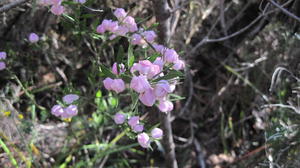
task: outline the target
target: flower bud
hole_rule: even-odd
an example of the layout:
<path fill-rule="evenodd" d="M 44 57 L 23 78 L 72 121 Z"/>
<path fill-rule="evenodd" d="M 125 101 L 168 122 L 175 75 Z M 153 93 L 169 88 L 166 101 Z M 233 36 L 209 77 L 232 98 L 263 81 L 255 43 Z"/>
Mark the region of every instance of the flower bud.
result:
<path fill-rule="evenodd" d="M 145 133 L 142 133 L 138 134 L 137 140 L 138 138 L 138 143 L 144 148 L 148 148 L 150 145 L 150 140 L 149 136 Z"/>
<path fill-rule="evenodd" d="M 151 137 L 155 139 L 161 139 L 163 135 L 163 131 L 159 128 L 154 128 L 151 132 Z"/>
<path fill-rule="evenodd" d="M 142 132 L 144 128 L 144 126 L 139 124 L 138 124 L 134 126 L 133 129 L 134 132 Z"/>
<path fill-rule="evenodd" d="M 28 38 L 31 43 L 35 43 L 39 41 L 39 36 L 35 33 L 30 33 Z"/>
<path fill-rule="evenodd" d="M 139 125 L 139 117 L 138 116 L 134 116 L 132 117 L 128 120 L 128 124 L 132 127 L 130 128 L 134 128 L 134 125 L 135 127 L 138 123 Z"/>
<path fill-rule="evenodd" d="M 124 114 L 120 113 L 116 113 L 118 114 L 115 114 L 114 118 L 114 122 L 117 124 L 123 124 L 126 118 Z"/>

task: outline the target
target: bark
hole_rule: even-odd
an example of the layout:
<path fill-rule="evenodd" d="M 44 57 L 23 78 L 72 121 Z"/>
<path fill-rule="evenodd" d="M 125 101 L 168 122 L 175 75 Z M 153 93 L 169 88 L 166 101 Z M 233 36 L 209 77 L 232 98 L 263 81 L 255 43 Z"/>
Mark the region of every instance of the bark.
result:
<path fill-rule="evenodd" d="M 168 45 L 166 44 L 170 41 L 171 35 L 171 10 L 167 0 L 153 0 L 153 6 L 157 22 L 159 22 L 158 31 L 158 40 L 160 44 L 161 44 Z M 166 114 L 160 113 L 160 119 L 162 124 L 162 128 L 164 132 L 163 143 L 165 150 L 166 167 L 171 168 L 178 168 L 178 166 L 175 153 L 175 146 L 173 138 L 172 128 L 171 121 L 171 114 L 169 113 Z"/>

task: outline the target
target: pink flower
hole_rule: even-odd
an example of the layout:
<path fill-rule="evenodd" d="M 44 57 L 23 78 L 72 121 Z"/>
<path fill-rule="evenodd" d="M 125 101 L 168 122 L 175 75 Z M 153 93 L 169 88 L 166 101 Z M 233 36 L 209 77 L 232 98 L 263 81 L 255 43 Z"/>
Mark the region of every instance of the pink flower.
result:
<path fill-rule="evenodd" d="M 162 138 L 163 134 L 163 131 L 159 128 L 154 128 L 151 132 L 151 134 L 152 138 L 157 139 L 158 139 Z"/>
<path fill-rule="evenodd" d="M 63 100 L 66 104 L 70 104 L 79 99 L 79 96 L 75 94 L 67 94 L 69 95 L 65 95 L 63 98 Z"/>
<path fill-rule="evenodd" d="M 6 66 L 5 62 L 0 62 L 0 70 L 4 70 L 6 67 Z"/>
<path fill-rule="evenodd" d="M 157 57 L 153 63 L 154 64 L 159 66 L 160 67 L 160 71 L 162 71 L 163 70 L 164 62 L 161 57 Z"/>
<path fill-rule="evenodd" d="M 157 65 L 150 63 L 152 64 L 144 63 L 147 61 L 141 61 L 141 70 L 143 75 L 143 71 L 146 74 L 148 79 L 150 79 L 154 77 L 156 75 L 160 73 L 160 67 Z M 149 66 L 151 67 L 148 67 Z"/>
<path fill-rule="evenodd" d="M 55 5 L 60 5 L 62 1 L 63 0 L 50 0 L 53 2 L 50 4 Z"/>
<path fill-rule="evenodd" d="M 172 63 L 176 63 L 178 59 L 178 55 L 176 51 L 173 49 L 167 49 L 164 54 L 164 60 L 167 62 Z"/>
<path fill-rule="evenodd" d="M 130 89 L 131 88 L 137 92 L 140 93 L 142 93 L 151 88 L 151 87 L 146 77 L 142 75 L 138 76 L 134 76 L 131 81 L 130 85 Z"/>
<path fill-rule="evenodd" d="M 109 78 L 107 78 L 103 81 L 104 87 L 108 90 L 112 90 L 118 93 L 119 93 L 125 90 L 125 84 L 123 80 L 121 79 L 114 79 L 114 80 L 108 77 Z"/>
<path fill-rule="evenodd" d="M 129 16 L 126 16 L 124 20 L 123 21 L 123 22 L 127 28 L 128 28 L 130 32 L 134 32 L 138 30 L 138 29 L 137 25 L 133 17 Z"/>
<path fill-rule="evenodd" d="M 149 43 L 155 42 L 154 41 L 157 36 L 155 32 L 151 30 L 147 31 L 146 31 L 142 33 L 142 34 Z"/>
<path fill-rule="evenodd" d="M 114 11 L 114 15 L 120 20 L 121 20 L 125 18 L 127 14 L 125 10 L 122 8 L 118 8 Z"/>
<path fill-rule="evenodd" d="M 68 107 L 64 109 L 64 113 L 62 115 L 63 118 L 69 118 L 77 115 L 78 113 L 78 109 L 76 105 L 69 105 Z"/>
<path fill-rule="evenodd" d="M 139 135 L 138 133 L 137 140 L 138 138 L 138 143 L 144 148 L 148 148 L 150 145 L 150 140 L 149 136 L 145 133 L 140 133 Z"/>
<path fill-rule="evenodd" d="M 104 19 L 101 24 L 97 26 L 97 32 L 102 34 L 103 33 L 106 31 L 114 32 L 115 31 L 118 29 L 118 23 L 119 22 L 115 21 Z"/>
<path fill-rule="evenodd" d="M 131 71 L 132 73 L 137 70 L 140 74 L 145 75 L 146 75 L 148 79 L 151 79 L 152 78 L 159 73 L 160 73 L 160 68 L 159 66 L 152 63 L 148 60 L 141 60 L 143 61 L 139 61 L 139 63 L 133 65 L 133 68 L 132 66 Z"/>
<path fill-rule="evenodd" d="M 171 89 L 169 84 L 168 81 L 164 80 L 160 80 L 156 85 L 154 89 L 154 93 L 156 97 L 161 98 L 165 97 L 168 93 L 171 93 Z"/>
<path fill-rule="evenodd" d="M 121 72 L 118 72 L 118 64 L 115 62 L 112 67 L 112 72 L 116 75 L 118 75 L 125 72 L 125 65 L 124 64 L 120 64 L 119 68 L 120 66 L 119 71 Z"/>
<path fill-rule="evenodd" d="M 134 126 L 133 129 L 134 132 L 142 132 L 144 130 L 144 126 L 139 124 L 138 124 Z"/>
<path fill-rule="evenodd" d="M 61 116 L 64 112 L 64 108 L 63 110 L 62 106 L 58 105 L 54 105 L 51 110 L 51 113 L 57 117 Z"/>
<path fill-rule="evenodd" d="M 138 123 L 139 125 L 139 117 L 138 116 L 134 116 L 132 117 L 128 120 L 128 124 L 132 127 L 130 128 L 134 128 L 134 125 L 135 127 Z"/>
<path fill-rule="evenodd" d="M 167 48 L 165 46 L 156 44 L 153 44 L 153 46 L 157 53 L 158 51 L 159 53 L 164 54 L 164 53 Z"/>
<path fill-rule="evenodd" d="M 6 59 L 7 55 L 6 52 L 0 52 L 0 61 L 2 59 Z"/>
<path fill-rule="evenodd" d="M 35 33 L 30 33 L 28 38 L 31 43 L 35 43 L 39 41 L 39 36 Z"/>
<path fill-rule="evenodd" d="M 134 45 L 142 45 L 146 44 L 145 40 L 143 39 L 141 35 L 135 33 L 135 35 L 134 33 L 131 37 L 131 43 Z"/>
<path fill-rule="evenodd" d="M 51 10 L 51 12 L 55 15 L 59 15 L 63 14 L 64 10 L 64 7 L 60 5 L 53 5 L 50 10 Z"/>
<path fill-rule="evenodd" d="M 85 0 L 74 0 L 74 2 L 78 3 L 83 4 L 87 1 Z"/>
<path fill-rule="evenodd" d="M 114 80 L 108 77 L 103 80 L 104 87 L 108 90 L 112 90 L 111 86 L 114 81 Z"/>
<path fill-rule="evenodd" d="M 123 80 L 121 79 L 114 79 L 112 84 L 111 85 L 111 89 L 115 91 L 117 93 L 123 92 L 125 89 L 125 84 Z"/>
<path fill-rule="evenodd" d="M 150 107 L 154 105 L 156 98 L 154 94 L 154 93 L 153 89 L 149 89 L 145 91 L 146 92 L 140 94 L 139 96 L 139 100 L 145 105 Z"/>
<path fill-rule="evenodd" d="M 184 61 L 180 60 L 179 60 L 176 62 L 175 63 L 173 66 L 174 71 L 175 70 L 179 70 L 184 69 L 185 65 Z"/>
<path fill-rule="evenodd" d="M 112 32 L 114 32 L 118 27 L 118 22 L 117 21 L 107 20 L 105 20 L 107 19 L 103 20 L 102 25 L 104 26 L 105 30 Z"/>
<path fill-rule="evenodd" d="M 52 3 L 52 0 L 40 0 L 39 3 L 41 5 L 45 6 L 52 5 L 53 1 Z"/>
<path fill-rule="evenodd" d="M 101 34 L 105 33 L 106 29 L 105 28 L 101 23 L 99 26 L 98 24 L 96 31 Z"/>
<path fill-rule="evenodd" d="M 168 100 L 160 100 L 158 106 L 158 107 L 161 112 L 168 112 L 172 111 L 174 106 L 172 102 Z"/>
<path fill-rule="evenodd" d="M 125 36 L 129 31 L 130 30 L 126 27 L 121 25 L 122 26 L 118 26 L 117 29 L 116 29 L 112 32 L 119 36 Z"/>
<path fill-rule="evenodd" d="M 115 114 L 114 118 L 114 122 L 117 124 L 123 124 L 126 118 L 124 114 L 120 113 L 116 113 L 118 114 Z"/>

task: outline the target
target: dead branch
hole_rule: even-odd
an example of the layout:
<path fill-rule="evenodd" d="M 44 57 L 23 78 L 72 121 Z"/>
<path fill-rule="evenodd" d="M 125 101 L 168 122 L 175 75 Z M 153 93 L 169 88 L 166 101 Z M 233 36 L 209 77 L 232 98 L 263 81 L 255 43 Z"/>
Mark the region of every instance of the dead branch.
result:
<path fill-rule="evenodd" d="M 0 9 L 0 13 L 5 12 L 9 10 L 22 4 L 30 0 L 20 0 L 18 1 L 12 2 L 8 4 L 1 7 Z"/>

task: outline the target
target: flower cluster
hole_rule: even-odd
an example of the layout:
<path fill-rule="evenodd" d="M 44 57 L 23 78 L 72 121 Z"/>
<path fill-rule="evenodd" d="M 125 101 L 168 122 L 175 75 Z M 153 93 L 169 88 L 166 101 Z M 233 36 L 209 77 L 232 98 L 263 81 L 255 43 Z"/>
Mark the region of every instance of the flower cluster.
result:
<path fill-rule="evenodd" d="M 78 114 L 78 110 L 77 105 L 71 104 L 75 101 L 79 99 L 79 96 L 75 94 L 68 94 L 63 97 L 63 101 L 67 106 L 68 107 L 63 107 L 63 106 L 58 104 L 53 106 L 51 110 L 51 113 L 57 117 L 68 118 L 70 118 L 77 115 Z"/>
<path fill-rule="evenodd" d="M 138 143 L 144 148 L 149 148 L 152 140 L 161 139 L 163 135 L 163 131 L 159 128 L 155 128 L 151 130 L 151 139 L 147 133 L 143 132 L 144 131 L 144 127 L 140 122 L 140 117 L 138 116 L 133 116 L 128 119 L 127 124 L 133 131 L 133 132 L 138 133 L 137 137 Z M 114 117 L 114 119 L 115 123 L 119 125 L 124 124 L 127 118 L 125 114 L 119 113 L 117 113 Z"/>
<path fill-rule="evenodd" d="M 96 30 L 98 33 L 102 34 L 106 32 L 110 32 L 111 33 L 110 40 L 111 40 L 117 37 L 118 36 L 126 36 L 126 34 L 130 32 L 132 33 L 137 31 L 138 29 L 137 25 L 134 18 L 130 16 L 127 16 L 127 14 L 124 9 L 119 8 L 115 10 L 114 15 L 117 17 L 118 21 L 115 21 L 104 19 L 100 25 L 99 24 Z"/>
<path fill-rule="evenodd" d="M 157 36 L 154 31 L 150 30 L 145 31 L 142 29 L 138 29 L 137 25 L 133 17 L 127 15 L 126 10 L 119 8 L 114 11 L 114 15 L 117 17 L 118 21 L 109 20 L 105 19 L 97 28 L 97 32 L 102 34 L 106 32 L 109 32 L 111 40 L 117 36 L 124 36 L 130 39 L 131 45 L 136 45 L 145 46 L 150 45 L 160 56 L 158 57 L 152 62 L 148 60 L 141 60 L 137 63 L 134 63 L 130 70 L 132 77 L 130 84 L 130 88 L 139 94 L 139 100 L 146 106 L 150 107 L 154 105 L 157 100 L 158 102 L 157 107 L 163 112 L 169 112 L 173 110 L 173 103 L 168 100 L 168 94 L 173 92 L 175 89 L 176 82 L 171 82 L 164 80 L 155 81 L 160 77 L 164 77 L 164 67 L 172 67 L 173 70 L 181 70 L 186 66 L 183 60 L 179 59 L 179 56 L 175 50 L 166 47 L 155 43 L 155 39 Z M 104 87 L 108 90 L 112 90 L 119 93 L 125 90 L 125 82 L 121 79 L 112 79 L 108 77 L 103 81 Z M 112 69 L 113 74 L 120 75 L 117 71 L 117 65 L 115 62 Z M 120 73 L 124 73 L 125 69 L 123 64 L 120 64 L 124 67 L 120 69 Z"/>
<path fill-rule="evenodd" d="M 7 56 L 6 52 L 0 52 L 0 71 L 5 69 L 6 67 L 6 63 L 3 61 L 5 60 Z"/>

